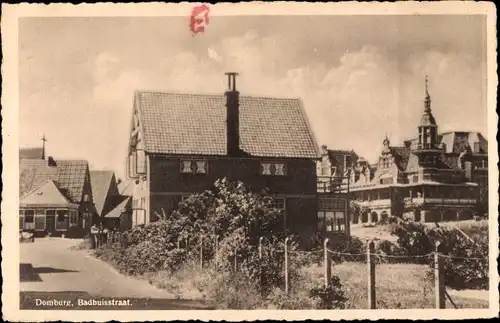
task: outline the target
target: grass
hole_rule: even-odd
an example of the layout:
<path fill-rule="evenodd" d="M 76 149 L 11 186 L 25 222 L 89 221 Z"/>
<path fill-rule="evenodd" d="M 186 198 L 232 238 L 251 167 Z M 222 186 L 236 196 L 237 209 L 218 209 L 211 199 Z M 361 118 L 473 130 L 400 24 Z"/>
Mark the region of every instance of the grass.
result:
<path fill-rule="evenodd" d="M 376 290 L 377 308 L 384 309 L 408 309 L 435 308 L 435 299 L 433 282 L 426 279 L 427 266 L 414 264 L 381 264 L 376 266 Z M 347 307 L 353 309 L 367 309 L 367 271 L 366 264 L 362 263 L 343 263 L 334 265 L 331 273 L 338 276 L 343 285 L 348 302 Z M 454 296 L 453 300 L 457 307 L 468 308 L 488 308 L 488 302 L 483 300 L 479 300 Z M 318 266 L 304 267 L 304 273 L 313 280 L 323 281 L 323 267 Z M 453 308 L 453 305 L 447 300 L 447 308 Z"/>

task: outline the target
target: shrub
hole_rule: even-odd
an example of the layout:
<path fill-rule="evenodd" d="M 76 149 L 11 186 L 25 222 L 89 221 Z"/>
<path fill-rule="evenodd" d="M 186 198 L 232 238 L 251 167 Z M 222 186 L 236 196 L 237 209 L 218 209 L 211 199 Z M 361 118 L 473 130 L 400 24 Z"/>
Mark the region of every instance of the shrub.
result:
<path fill-rule="evenodd" d="M 345 298 L 339 278 L 336 276 L 332 276 L 330 284 L 326 287 L 322 287 L 316 288 L 311 289 L 309 295 L 313 299 L 318 299 L 319 303 L 318 308 L 323 309 L 344 309 L 347 299 Z"/>
<path fill-rule="evenodd" d="M 473 237 L 473 241 L 467 238 L 459 231 L 455 229 L 437 228 L 429 228 L 419 223 L 406 222 L 402 222 L 392 226 L 392 233 L 398 237 L 397 242 L 399 247 L 393 250 L 396 255 L 402 255 L 411 257 L 432 254 L 435 250 L 436 241 L 440 241 L 440 252 L 444 257 L 444 264 L 445 282 L 447 286 L 458 289 L 471 288 L 483 288 L 487 287 L 488 281 L 488 240 L 487 235 L 478 235 Z M 430 256 L 426 257 L 412 258 L 414 263 L 426 263 L 432 266 L 434 265 L 434 258 Z"/>

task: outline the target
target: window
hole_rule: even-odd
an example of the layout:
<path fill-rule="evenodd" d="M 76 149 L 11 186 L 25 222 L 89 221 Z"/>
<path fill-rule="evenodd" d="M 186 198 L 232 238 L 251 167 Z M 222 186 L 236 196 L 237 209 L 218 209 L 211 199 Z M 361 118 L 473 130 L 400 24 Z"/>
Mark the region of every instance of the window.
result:
<path fill-rule="evenodd" d="M 195 160 L 197 161 L 189 160 L 182 160 L 180 166 L 181 173 L 188 174 L 204 174 L 208 173 L 208 162 L 203 160 Z"/>
<path fill-rule="evenodd" d="M 340 211 L 317 211 L 318 219 L 318 230 L 322 232 L 345 232 L 345 213 Z"/>
<path fill-rule="evenodd" d="M 264 175 L 272 175 L 271 170 L 271 164 L 269 163 L 262 163 L 261 166 L 261 174 Z"/>
<path fill-rule="evenodd" d="M 192 161 L 181 161 L 181 173 L 191 173 L 193 172 L 192 167 Z"/>
<path fill-rule="evenodd" d="M 275 163 L 275 175 L 280 176 L 284 176 L 285 174 L 285 165 L 281 163 L 277 163 L 276 165 Z"/>
<path fill-rule="evenodd" d="M 56 213 L 56 230 L 67 230 L 68 222 L 69 215 L 67 210 L 57 210 Z"/>
<path fill-rule="evenodd" d="M 45 210 L 43 209 L 35 209 L 34 215 L 35 221 L 35 230 L 40 231 L 46 230 L 45 229 Z"/>
<path fill-rule="evenodd" d="M 412 179 L 413 183 L 417 183 L 419 180 L 418 175 L 413 175 Z"/>
<path fill-rule="evenodd" d="M 25 210 L 24 215 L 25 219 L 25 223 L 34 223 L 34 210 Z"/>
<path fill-rule="evenodd" d="M 270 205 L 271 208 L 277 209 L 283 212 L 284 212 L 285 208 L 285 199 L 283 198 L 274 198 Z"/>
<path fill-rule="evenodd" d="M 332 210 L 345 209 L 346 205 L 346 199 L 338 198 L 318 198 L 318 208 L 322 210 Z"/>
<path fill-rule="evenodd" d="M 76 225 L 78 222 L 78 215 L 77 211 L 71 210 L 73 211 L 70 211 L 69 223 L 73 225 Z"/>
<path fill-rule="evenodd" d="M 270 176 L 268 175 L 281 176 L 285 176 L 286 174 L 286 165 L 283 163 L 270 163 L 264 162 L 266 163 L 261 163 L 261 175 L 265 175 Z"/>
<path fill-rule="evenodd" d="M 24 221 L 24 210 L 19 210 L 19 229 L 21 230 L 23 229 Z"/>
<path fill-rule="evenodd" d="M 207 162 L 205 161 L 196 161 L 196 173 L 201 174 L 206 174 L 207 172 Z"/>

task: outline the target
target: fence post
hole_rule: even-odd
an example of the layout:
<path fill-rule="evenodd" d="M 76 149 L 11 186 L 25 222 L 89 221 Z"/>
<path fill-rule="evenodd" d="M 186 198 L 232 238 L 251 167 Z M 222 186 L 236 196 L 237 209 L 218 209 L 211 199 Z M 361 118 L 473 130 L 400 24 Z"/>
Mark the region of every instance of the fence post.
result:
<path fill-rule="evenodd" d="M 445 301 L 445 288 L 444 277 L 443 262 L 443 258 L 439 255 L 440 247 L 441 242 L 437 241 L 435 247 L 435 253 L 434 262 L 435 268 L 434 272 L 435 284 L 435 303 L 436 309 L 442 309 L 446 308 Z"/>
<path fill-rule="evenodd" d="M 326 288 L 330 285 L 331 279 L 331 259 L 329 256 L 328 251 L 327 244 L 329 240 L 327 237 L 324 241 L 324 278 L 325 288 Z"/>
<path fill-rule="evenodd" d="M 177 243 L 177 249 L 180 249 L 180 242 L 181 238 L 179 237 L 178 236 Z"/>
<path fill-rule="evenodd" d="M 263 295 L 264 294 L 263 277 L 262 263 L 263 255 L 262 245 L 263 241 L 263 237 L 259 237 L 258 255 L 259 257 L 259 276 L 261 295 Z"/>
<path fill-rule="evenodd" d="M 289 290 L 289 286 L 288 267 L 288 247 L 289 237 L 286 237 L 285 240 L 284 252 L 285 260 L 285 292 L 287 295 Z"/>
<path fill-rule="evenodd" d="M 375 276 L 375 265 L 374 256 L 375 250 L 373 241 L 369 241 L 367 245 L 367 258 L 368 280 L 368 305 L 369 309 L 376 309 L 376 299 Z"/>
<path fill-rule="evenodd" d="M 235 248 L 234 253 L 234 271 L 237 272 L 237 252 Z"/>
<path fill-rule="evenodd" d="M 200 268 L 203 269 L 203 234 L 200 238 Z"/>
<path fill-rule="evenodd" d="M 219 237 L 217 234 L 215 237 L 216 241 L 215 239 L 215 251 L 214 255 L 215 259 L 215 267 L 218 268 L 218 251 Z"/>

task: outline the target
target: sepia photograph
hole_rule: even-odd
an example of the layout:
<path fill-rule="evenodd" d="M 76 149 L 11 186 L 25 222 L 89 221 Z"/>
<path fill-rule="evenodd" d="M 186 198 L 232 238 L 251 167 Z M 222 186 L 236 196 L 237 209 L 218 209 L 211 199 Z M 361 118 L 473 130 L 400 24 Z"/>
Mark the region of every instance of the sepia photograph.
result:
<path fill-rule="evenodd" d="M 3 53 L 2 136 L 4 142 L 2 215 L 3 275 L 13 277 L 1 295 L 12 318 L 43 320 L 116 320 L 179 319 L 178 311 L 190 319 L 292 319 L 294 314 L 301 318 L 348 319 L 352 309 L 390 319 L 399 312 L 402 318 L 467 317 L 492 317 L 498 315 L 497 235 L 498 203 L 495 6 L 487 3 L 402 3 L 354 4 L 333 3 L 320 5 L 284 3 L 202 4 L 3 5 L 2 22 Z M 230 318 L 225 310 L 241 310 L 241 317 Z"/>

